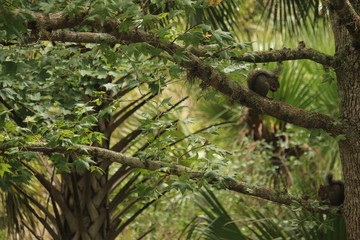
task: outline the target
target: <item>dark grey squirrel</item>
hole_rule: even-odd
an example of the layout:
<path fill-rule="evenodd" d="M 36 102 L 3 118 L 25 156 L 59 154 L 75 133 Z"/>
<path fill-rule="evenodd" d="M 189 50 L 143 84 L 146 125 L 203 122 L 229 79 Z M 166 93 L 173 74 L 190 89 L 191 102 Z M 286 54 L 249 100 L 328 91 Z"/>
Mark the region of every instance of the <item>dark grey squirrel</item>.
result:
<path fill-rule="evenodd" d="M 333 180 L 333 175 L 329 173 L 326 177 L 326 178 L 328 185 L 320 185 L 319 189 L 318 194 L 321 200 L 329 200 L 330 204 L 330 205 L 337 206 L 341 205 L 344 201 L 345 196 L 344 195 L 344 184 L 342 181 L 338 180 Z"/>
<path fill-rule="evenodd" d="M 279 81 L 277 76 L 280 70 L 280 68 L 271 71 L 260 69 L 256 69 L 249 73 L 247 80 L 248 85 L 249 89 L 250 89 L 255 92 L 264 97 L 266 97 L 266 96 L 269 91 L 270 90 L 274 92 L 280 87 Z"/>

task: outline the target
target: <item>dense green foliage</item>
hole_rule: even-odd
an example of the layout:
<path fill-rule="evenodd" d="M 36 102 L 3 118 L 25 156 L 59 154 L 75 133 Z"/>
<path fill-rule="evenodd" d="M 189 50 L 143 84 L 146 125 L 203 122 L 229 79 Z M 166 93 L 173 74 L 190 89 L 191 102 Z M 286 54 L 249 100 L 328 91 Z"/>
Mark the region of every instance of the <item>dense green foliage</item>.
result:
<path fill-rule="evenodd" d="M 80 192 L 91 185 L 94 195 L 107 185 L 101 185 L 103 178 L 114 184 L 106 190 L 116 235 L 134 240 L 144 234 L 153 239 L 162 239 L 170 233 L 173 238 L 206 239 L 246 239 L 255 237 L 259 239 L 327 239 L 333 227 L 342 226 L 337 232 L 341 236 L 344 232 L 340 219 L 333 225 L 333 218 L 305 212 L 298 206 L 285 210 L 265 202 L 221 190 L 227 182 L 237 180 L 288 191 L 300 196 L 304 193 L 315 199 L 317 188 L 325 171 L 332 171 L 339 163 L 336 142 L 321 132 L 309 131 L 263 116 L 264 127 L 273 138 L 254 140 L 247 123 L 241 120 L 246 116 L 246 110 L 203 84 L 199 85 L 192 73 L 184 69 L 181 63 L 188 60 L 184 50 L 171 55 L 165 50 L 143 42 L 125 43 L 118 41 L 110 43 L 105 39 L 99 43 L 83 42 L 43 41 L 42 36 L 50 33 L 30 31 L 34 12 L 47 14 L 61 11 L 71 18 L 86 10 L 86 21 L 104 26 L 109 19 L 118 21 L 116 30 L 126 32 L 134 28 L 152 33 L 162 43 L 176 43 L 188 50 L 204 51 L 202 60 L 244 85 L 247 72 L 256 65 L 232 61 L 232 57 L 250 50 L 252 46 L 239 25 L 242 20 L 250 25 L 259 19 L 262 11 L 254 11 L 254 22 L 244 17 L 236 20 L 245 10 L 237 6 L 249 6 L 253 1 L 225 1 L 218 6 L 202 0 L 190 1 L 135 1 L 131 0 L 117 1 L 26 1 L 5 1 L 0 8 L 0 141 L 12 147 L 0 152 L 0 186 L 2 190 L 1 217 L 6 217 L 8 235 L 29 236 L 31 228 L 39 236 L 52 237 L 41 228 L 62 230 L 50 216 L 58 219 L 55 204 L 66 215 L 60 198 L 49 185 L 56 187 L 64 197 L 65 205 L 74 212 L 78 205 L 88 205 L 80 199 L 69 197 L 77 186 Z M 285 63 L 281 78 L 281 89 L 271 97 L 298 107 L 321 112 L 337 117 L 337 96 L 331 73 L 319 66 L 308 61 L 294 64 Z M 168 168 L 155 170 L 135 169 L 86 154 L 78 154 L 72 151 L 79 145 L 92 145 L 138 158 L 181 165 L 206 174 L 204 179 L 192 179 L 185 173 L 178 177 L 171 176 Z M 256 45 L 275 48 L 297 44 L 278 35 L 273 42 L 267 38 L 267 32 L 262 32 Z M 280 13 L 280 18 L 286 18 L 286 12 L 314 10 L 318 8 L 319 1 L 293 1 L 288 10 Z M 67 150 L 60 152 L 50 151 L 25 151 L 29 143 L 44 142 L 50 148 L 63 146 Z M 79 24 L 66 29 L 73 32 L 101 33 L 93 25 Z M 301 37 L 311 44 L 318 44 L 317 37 L 328 34 L 325 29 L 319 29 L 316 36 L 308 33 Z M 308 18 L 316 15 L 301 14 L 291 25 L 295 30 L 295 22 L 310 27 Z M 202 188 L 212 176 L 222 176 L 212 190 Z M 287 149 L 301 149 L 302 154 L 284 155 Z M 96 184 L 88 180 L 89 175 L 101 180 Z M 274 163 L 274 157 L 281 159 L 281 165 Z M 41 206 L 52 209 L 50 214 L 43 210 Z M 319 44 L 318 49 L 333 50 Z M 323 83 L 314 83 L 314 79 L 324 79 Z M 276 64 L 261 66 L 270 69 Z M 234 40 L 239 39 L 247 39 L 240 43 Z M 273 5 L 265 5 L 272 10 Z"/>

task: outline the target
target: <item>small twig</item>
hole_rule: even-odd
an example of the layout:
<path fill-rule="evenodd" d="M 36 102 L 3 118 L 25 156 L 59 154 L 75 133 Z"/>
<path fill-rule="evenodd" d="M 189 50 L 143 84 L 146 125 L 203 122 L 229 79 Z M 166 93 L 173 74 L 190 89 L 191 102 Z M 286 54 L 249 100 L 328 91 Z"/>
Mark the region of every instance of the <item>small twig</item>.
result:
<path fill-rule="evenodd" d="M 146 236 L 151 232 L 155 230 L 157 228 L 153 227 L 151 228 L 143 234 L 138 238 L 137 239 L 137 240 L 141 240 L 142 239 Z"/>
<path fill-rule="evenodd" d="M 199 25 L 201 24 L 199 23 L 187 29 L 183 34 L 187 33 L 188 32 L 193 29 Z M 180 35 L 176 37 L 171 43 L 172 44 L 177 40 Z"/>
<path fill-rule="evenodd" d="M 212 127 L 214 127 L 226 124 L 235 123 L 237 122 L 235 121 L 228 121 L 220 123 L 219 123 L 208 126 L 198 130 L 194 132 L 193 133 L 186 136 L 168 145 L 171 146 L 172 146 L 186 139 L 187 138 L 188 138 L 193 135 L 199 133 L 208 129 Z"/>
<path fill-rule="evenodd" d="M 198 149 L 200 149 L 208 145 L 207 141 L 206 143 L 205 143 L 202 145 L 191 149 L 187 151 L 183 154 L 178 157 L 179 158 L 184 158 L 182 157 L 189 153 Z"/>
<path fill-rule="evenodd" d="M 19 126 L 23 127 L 26 125 L 23 123 L 23 119 L 18 115 L 13 106 L 12 106 L 5 101 L 5 100 L 0 97 L 0 101 L 9 111 L 10 109 L 12 116 L 13 114 L 13 119 Z"/>

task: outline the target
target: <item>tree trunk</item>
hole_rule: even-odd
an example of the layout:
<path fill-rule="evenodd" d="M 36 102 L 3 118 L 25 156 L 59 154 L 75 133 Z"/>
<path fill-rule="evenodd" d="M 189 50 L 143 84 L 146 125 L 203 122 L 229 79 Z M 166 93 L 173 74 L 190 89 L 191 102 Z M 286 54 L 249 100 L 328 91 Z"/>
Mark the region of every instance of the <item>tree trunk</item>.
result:
<path fill-rule="evenodd" d="M 63 211 L 62 221 L 61 226 L 58 226 L 62 240 L 101 240 L 106 239 L 110 240 L 114 238 L 108 235 L 110 227 L 110 211 L 108 207 L 108 178 L 109 162 L 99 159 L 95 159 L 98 165 L 104 170 L 104 174 L 93 172 L 86 170 L 78 172 L 74 169 L 69 173 L 62 173 L 62 187 L 61 192 L 65 199 L 66 204 L 69 209 L 76 218 L 76 226 L 73 226 L 74 222 L 70 222 L 66 220 L 70 216 L 65 216 L 67 213 Z M 109 149 L 109 141 L 103 141 L 103 145 L 101 147 Z M 100 131 L 100 129 L 95 130 Z"/>
<path fill-rule="evenodd" d="M 109 214 L 107 206 L 107 194 L 104 199 L 100 199 L 100 201 L 96 198 L 101 189 L 105 187 L 106 182 L 106 176 L 87 171 L 82 174 L 79 174 L 74 171 L 68 175 L 67 173 L 62 175 L 64 182 L 62 194 L 64 194 L 66 203 L 76 219 L 76 226 L 71 226 L 72 223 L 66 221 L 66 216 L 63 220 L 63 232 L 61 235 L 61 239 L 82 240 L 100 240 L 105 239 L 105 236 L 108 230 L 109 222 Z"/>
<path fill-rule="evenodd" d="M 354 127 L 355 130 L 354 135 L 360 130 L 360 50 L 352 46 L 351 38 L 347 30 L 341 23 L 336 14 L 331 14 L 331 19 L 335 40 L 336 51 L 335 56 L 339 60 L 339 65 L 335 70 L 337 77 L 337 82 L 340 101 L 340 115 L 341 121 Z M 342 165 L 343 177 L 345 184 L 345 200 L 343 209 L 343 213 L 346 223 L 347 235 L 349 240 L 360 239 L 360 139 L 358 135 L 339 142 L 339 147 Z"/>

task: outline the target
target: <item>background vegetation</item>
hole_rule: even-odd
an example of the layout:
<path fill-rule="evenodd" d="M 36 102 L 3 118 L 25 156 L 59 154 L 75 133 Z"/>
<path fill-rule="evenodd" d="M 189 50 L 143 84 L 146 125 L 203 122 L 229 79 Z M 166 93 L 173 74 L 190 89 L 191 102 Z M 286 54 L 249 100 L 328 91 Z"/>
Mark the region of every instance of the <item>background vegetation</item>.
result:
<path fill-rule="evenodd" d="M 256 67 L 272 70 L 277 64 L 259 64 L 231 62 L 231 53 L 222 50 L 235 48 L 239 52 L 296 47 L 301 40 L 308 46 L 329 54 L 334 52 L 331 33 L 324 23 L 327 19 L 319 14 L 320 2 L 310 0 L 308 5 L 293 1 L 233 1 L 138 1 L 73 1 L 5 1 L 0 9 L 4 13 L 0 18 L 0 62 L 1 141 L 14 143 L 18 145 L 1 154 L 0 174 L 1 200 L 1 226 L 6 236 L 2 239 L 35 236 L 46 239 L 51 238 L 35 214 L 39 205 L 29 209 L 29 204 L 40 203 L 48 208 L 53 205 L 50 195 L 41 185 L 46 181 L 56 186 L 70 183 L 66 176 L 77 178 L 80 184 L 85 171 L 107 177 L 116 176 L 109 198 L 115 206 L 113 215 L 119 218 L 119 239 L 264 239 L 344 239 L 345 229 L 341 218 L 305 211 L 299 206 L 283 207 L 267 201 L 224 190 L 221 183 L 209 186 L 205 180 L 194 180 L 185 175 L 174 178 L 160 170 L 155 172 L 127 167 L 118 163 L 110 164 L 86 155 L 52 153 L 48 156 L 20 151 L 24 143 L 45 141 L 51 146 L 70 147 L 74 144 L 101 146 L 130 156 L 178 164 L 240 181 L 271 188 L 306 198 L 316 199 L 318 186 L 324 182 L 326 173 L 333 172 L 337 179 L 341 176 L 337 141 L 320 131 L 311 131 L 285 123 L 270 117 L 260 115 L 262 134 L 256 138 L 248 120 L 249 110 L 209 88 L 198 88 L 199 83 L 177 65 L 170 61 L 170 57 L 157 49 L 141 43 L 127 45 L 117 44 L 73 43 L 57 41 L 40 41 L 41 33 L 38 40 L 27 42 L 21 23 L 27 21 L 29 13 L 25 11 L 14 19 L 10 12 L 21 9 L 50 13 L 60 10 L 74 15 L 79 6 L 93 5 L 89 20 L 99 18 L 101 22 L 114 14 L 123 20 L 120 29 L 136 24 L 141 28 L 160 35 L 162 41 L 169 40 L 191 47 L 200 45 L 217 46 L 211 53 L 220 54 L 220 58 L 206 57 L 206 61 L 245 86 L 247 72 Z M 333 73 L 319 65 L 307 60 L 284 63 L 280 78 L 281 88 L 271 97 L 297 107 L 338 117 L 338 99 Z M 180 53 L 172 58 L 180 62 L 184 56 Z M 76 31 L 85 31 L 89 26 L 81 26 Z M 51 222 L 45 213 L 41 219 Z M 275 9 L 275 2 L 284 6 Z M 151 14 L 141 16 L 141 10 Z"/>

